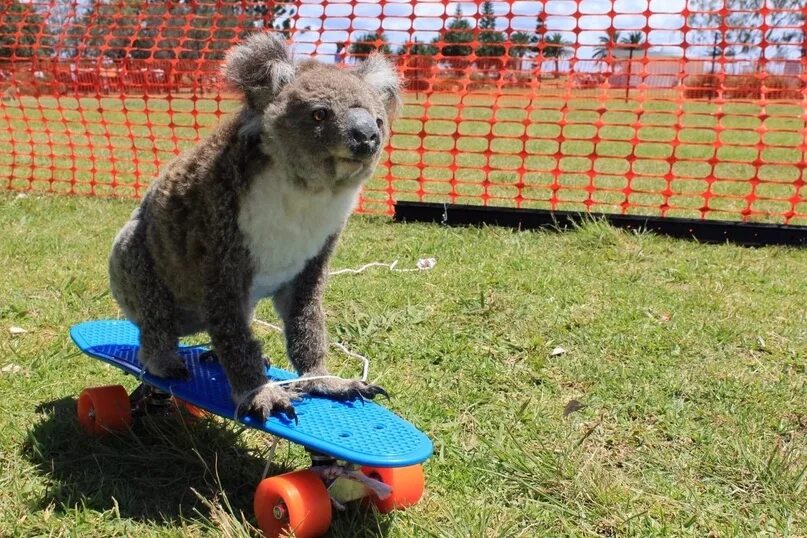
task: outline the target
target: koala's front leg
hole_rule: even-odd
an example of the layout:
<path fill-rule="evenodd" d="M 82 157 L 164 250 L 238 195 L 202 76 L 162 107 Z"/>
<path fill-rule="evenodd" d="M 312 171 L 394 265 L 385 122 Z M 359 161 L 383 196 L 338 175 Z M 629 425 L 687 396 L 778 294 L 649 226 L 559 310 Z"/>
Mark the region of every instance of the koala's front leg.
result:
<path fill-rule="evenodd" d="M 220 260 L 216 267 L 224 268 L 207 281 L 206 308 L 208 328 L 214 350 L 225 372 L 231 388 L 231 394 L 239 414 L 248 413 L 266 421 L 273 412 L 282 411 L 288 418 L 296 420 L 296 414 L 289 393 L 281 387 L 269 383 L 266 376 L 261 347 L 252 335 L 247 314 L 247 299 L 243 284 L 243 275 L 239 275 L 239 269 L 244 265 L 223 263 Z"/>
<path fill-rule="evenodd" d="M 287 354 L 292 364 L 302 378 L 328 375 L 325 360 L 327 352 L 327 339 L 324 313 L 322 307 L 322 298 L 327 278 L 327 262 L 336 241 L 336 236 L 330 238 L 323 249 L 316 257 L 309 261 L 304 269 L 293 281 L 281 288 L 273 298 L 275 307 L 284 323 L 284 330 L 286 337 Z M 380 394 L 388 396 L 383 388 L 359 380 L 331 378 L 299 382 L 291 385 L 295 391 L 322 395 L 339 399 L 373 398 Z"/>

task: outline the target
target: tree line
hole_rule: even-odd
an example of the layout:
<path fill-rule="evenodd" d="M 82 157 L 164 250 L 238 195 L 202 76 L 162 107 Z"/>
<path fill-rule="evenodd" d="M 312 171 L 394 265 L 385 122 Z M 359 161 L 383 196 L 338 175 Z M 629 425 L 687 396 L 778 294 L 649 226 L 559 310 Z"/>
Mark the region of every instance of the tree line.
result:
<path fill-rule="evenodd" d="M 83 5 L 72 0 L 56 0 L 49 5 L 42 3 L 2 0 L 6 9 L 0 13 L 0 58 L 58 57 L 62 58 L 157 59 L 189 59 L 222 60 L 226 51 L 234 42 L 259 29 L 272 28 L 289 36 L 295 11 L 294 0 L 275 0 L 271 2 L 245 2 L 241 0 L 214 0 L 190 2 L 165 2 L 153 0 L 134 0 L 96 1 Z"/>
<path fill-rule="evenodd" d="M 441 33 L 429 43 L 415 41 L 400 46 L 394 53 L 401 56 L 435 56 L 440 53 L 447 64 L 460 70 L 469 64 L 468 57 L 474 55 L 476 65 L 481 68 L 499 67 L 503 58 L 521 59 L 529 55 L 537 55 L 557 61 L 564 57 L 571 55 L 570 42 L 566 41 L 560 33 L 546 34 L 545 16 L 543 12 L 538 14 L 534 32 L 518 31 L 508 34 L 496 29 L 496 19 L 492 2 L 486 1 L 482 3 L 477 31 L 473 27 L 471 21 L 464 17 L 461 7 L 457 6 L 452 18 Z M 349 48 L 350 54 L 360 59 L 375 51 L 390 55 L 393 51 L 384 32 L 370 32 L 359 37 Z"/>

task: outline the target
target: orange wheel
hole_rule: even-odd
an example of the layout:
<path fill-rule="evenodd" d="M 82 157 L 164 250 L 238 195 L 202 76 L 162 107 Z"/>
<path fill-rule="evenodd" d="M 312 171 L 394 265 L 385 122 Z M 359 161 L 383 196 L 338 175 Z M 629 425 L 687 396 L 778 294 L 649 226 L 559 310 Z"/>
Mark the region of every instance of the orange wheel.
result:
<path fill-rule="evenodd" d="M 332 514 L 329 494 L 318 474 L 310 470 L 303 470 L 265 479 L 258 485 L 254 499 L 254 510 L 259 527 L 267 538 L 277 538 L 283 533 L 293 533 L 298 538 L 313 538 L 325 534 L 330 526 Z"/>
<path fill-rule="evenodd" d="M 131 408 L 127 392 L 123 386 L 116 385 L 84 389 L 80 395 L 77 404 L 78 419 L 82 428 L 91 435 L 102 436 L 112 431 L 119 432 L 125 431 L 132 424 Z"/>
<path fill-rule="evenodd" d="M 188 413 L 192 417 L 198 419 L 202 419 L 208 416 L 208 412 L 186 401 L 176 397 L 172 397 L 173 403 L 179 410 L 183 410 Z"/>
<path fill-rule="evenodd" d="M 366 475 L 382 482 L 392 488 L 390 496 L 382 500 L 373 494 L 370 498 L 381 513 L 387 513 L 395 509 L 402 509 L 416 504 L 422 496 L 425 486 L 425 477 L 422 465 L 418 464 L 413 466 L 395 468 L 363 467 L 362 472 Z"/>

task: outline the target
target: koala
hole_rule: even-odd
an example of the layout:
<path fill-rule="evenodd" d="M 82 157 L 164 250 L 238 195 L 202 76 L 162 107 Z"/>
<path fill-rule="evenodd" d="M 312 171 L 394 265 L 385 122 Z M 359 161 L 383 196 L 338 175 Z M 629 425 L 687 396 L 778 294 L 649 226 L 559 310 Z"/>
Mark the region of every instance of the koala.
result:
<path fill-rule="evenodd" d="M 309 61 L 295 63 L 283 41 L 270 33 L 257 33 L 227 53 L 223 68 L 225 79 L 244 94 L 244 105 L 196 146 L 170 162 L 150 186 L 138 207 L 116 236 L 108 262 L 111 293 L 126 317 L 140 328 L 140 362 L 149 373 L 162 378 L 189 378 L 189 371 L 177 352 L 179 337 L 207 330 L 216 356 L 225 371 L 238 411 L 264 419 L 279 411 L 296 420 L 291 401 L 299 391 L 344 399 L 387 395 L 381 387 L 355 380 L 333 378 L 304 380 L 308 377 L 327 375 L 325 363 L 327 341 L 322 302 L 330 256 L 363 185 L 375 169 L 401 102 L 400 80 L 393 66 L 379 54 L 350 69 Z M 284 325 L 288 358 L 303 380 L 290 391 L 267 382 L 262 349 L 249 328 L 257 302 L 270 297 Z"/>

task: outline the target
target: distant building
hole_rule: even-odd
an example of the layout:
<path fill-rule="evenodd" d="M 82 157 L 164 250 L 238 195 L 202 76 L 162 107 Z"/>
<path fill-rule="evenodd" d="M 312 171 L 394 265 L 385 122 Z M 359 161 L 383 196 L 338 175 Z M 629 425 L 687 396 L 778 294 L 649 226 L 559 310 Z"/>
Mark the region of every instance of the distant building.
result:
<path fill-rule="evenodd" d="M 782 71 L 784 75 L 789 76 L 798 76 L 802 75 L 805 71 L 805 64 L 803 60 L 785 60 L 784 62 L 780 62 L 784 65 Z"/>
<path fill-rule="evenodd" d="M 675 55 L 665 51 L 641 49 L 635 50 L 631 61 L 628 49 L 618 48 L 613 51 L 614 63 L 608 75 L 609 86 L 625 88 L 629 84 L 633 89 L 643 85 L 649 88 L 673 88 L 679 86 L 684 78 L 691 75 L 697 75 L 709 72 L 712 68 L 710 59 L 686 59 L 679 55 Z"/>

